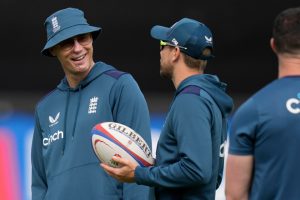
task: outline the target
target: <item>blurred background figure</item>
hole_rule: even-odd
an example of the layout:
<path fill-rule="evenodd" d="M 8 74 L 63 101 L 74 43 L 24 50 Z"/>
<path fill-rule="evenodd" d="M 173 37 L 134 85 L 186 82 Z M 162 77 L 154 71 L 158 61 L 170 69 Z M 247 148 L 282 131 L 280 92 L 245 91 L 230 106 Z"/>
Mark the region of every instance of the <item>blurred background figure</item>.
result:
<path fill-rule="evenodd" d="M 278 15 L 275 20 L 273 26 L 273 36 L 270 41 L 271 47 L 278 59 L 278 78 L 260 90 L 252 96 L 238 109 L 233 118 L 230 133 L 229 154 L 227 162 L 226 185 L 226 196 L 228 200 L 235 200 L 250 199 L 252 200 L 291 199 L 295 200 L 300 198 L 300 192 L 298 187 L 300 182 L 300 162 L 298 153 L 300 150 L 300 61 L 300 7 L 285 10 Z"/>

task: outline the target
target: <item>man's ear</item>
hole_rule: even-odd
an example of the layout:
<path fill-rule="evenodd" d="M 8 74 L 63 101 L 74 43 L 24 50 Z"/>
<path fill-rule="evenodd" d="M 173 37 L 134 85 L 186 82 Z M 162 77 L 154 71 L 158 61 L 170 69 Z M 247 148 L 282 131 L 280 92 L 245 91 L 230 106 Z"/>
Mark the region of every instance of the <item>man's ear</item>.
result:
<path fill-rule="evenodd" d="M 274 53 L 278 53 L 277 52 L 276 48 L 275 43 L 273 36 L 270 40 L 270 44 L 271 48 L 274 52 Z"/>
<path fill-rule="evenodd" d="M 175 61 L 179 58 L 180 54 L 180 49 L 177 47 L 175 47 L 173 52 L 172 53 L 172 61 Z"/>

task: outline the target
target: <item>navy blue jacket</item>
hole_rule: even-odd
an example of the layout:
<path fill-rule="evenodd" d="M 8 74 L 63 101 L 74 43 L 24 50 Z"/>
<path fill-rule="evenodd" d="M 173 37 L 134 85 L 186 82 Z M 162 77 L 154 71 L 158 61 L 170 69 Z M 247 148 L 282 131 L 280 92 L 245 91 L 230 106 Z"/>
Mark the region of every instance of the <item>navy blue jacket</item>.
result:
<path fill-rule="evenodd" d="M 182 81 L 177 89 L 157 145 L 156 166 L 147 168 L 137 167 L 135 171 L 135 175 L 137 183 L 151 186 L 155 186 L 157 199 L 170 200 L 182 199 L 187 200 L 215 200 L 215 192 L 221 180 L 224 162 L 224 154 L 223 149 L 226 136 L 227 126 L 227 115 L 231 112 L 233 105 L 232 100 L 225 92 L 225 84 L 218 81 L 218 77 L 210 75 L 205 74 L 201 75 L 194 75 Z"/>
<path fill-rule="evenodd" d="M 136 184 L 123 184 L 110 177 L 99 165 L 99 161 L 93 150 L 91 142 L 91 130 L 95 124 L 106 121 L 113 121 L 124 124 L 130 127 L 141 135 L 149 145 L 151 145 L 150 122 L 149 112 L 144 97 L 135 81 L 130 74 L 118 71 L 113 67 L 101 62 L 97 62 L 88 75 L 75 89 L 71 89 L 68 85 L 66 79 L 63 79 L 56 89 L 46 96 L 43 100 L 39 102 L 36 108 L 35 119 L 35 126 L 32 147 L 32 200 L 81 200 L 85 199 L 92 200 L 97 200 L 102 199 L 107 200 L 128 199 L 126 200 L 148 199 L 150 188 L 146 186 L 140 186 Z"/>

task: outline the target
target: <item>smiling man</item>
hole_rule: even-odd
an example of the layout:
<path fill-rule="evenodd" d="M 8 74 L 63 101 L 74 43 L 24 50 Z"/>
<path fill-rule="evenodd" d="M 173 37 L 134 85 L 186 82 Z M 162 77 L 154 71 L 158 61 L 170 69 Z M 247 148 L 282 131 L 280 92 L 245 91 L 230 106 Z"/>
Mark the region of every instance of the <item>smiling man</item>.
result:
<path fill-rule="evenodd" d="M 150 122 L 148 108 L 145 99 L 136 82 L 130 74 L 119 71 L 115 68 L 102 62 L 93 62 L 93 42 L 100 33 L 101 28 L 89 25 L 81 10 L 73 8 L 67 8 L 56 12 L 46 19 L 45 24 L 47 35 L 47 42 L 42 51 L 43 55 L 55 57 L 59 60 L 65 75 L 60 84 L 50 93 L 39 102 L 36 108 L 34 135 L 32 145 L 32 200 L 63 200 L 67 199 L 78 200 L 88 199 L 93 200 L 99 199 L 110 200 L 126 199 L 131 200 L 140 199 L 145 200 L 152 197 L 150 187 L 134 184 L 124 184 L 108 176 L 99 166 L 99 162 L 92 148 L 90 131 L 98 122 L 113 121 L 129 126 L 143 137 L 147 143 L 151 145 Z"/>

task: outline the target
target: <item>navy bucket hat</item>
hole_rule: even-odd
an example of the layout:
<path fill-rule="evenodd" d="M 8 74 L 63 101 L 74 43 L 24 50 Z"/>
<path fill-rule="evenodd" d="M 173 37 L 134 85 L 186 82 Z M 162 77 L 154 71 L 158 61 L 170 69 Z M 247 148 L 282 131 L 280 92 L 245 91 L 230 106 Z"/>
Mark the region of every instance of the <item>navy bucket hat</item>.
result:
<path fill-rule="evenodd" d="M 52 56 L 49 50 L 52 47 L 65 40 L 78 35 L 88 33 L 92 33 L 94 40 L 98 36 L 102 29 L 99 27 L 90 26 L 84 16 L 84 14 L 81 10 L 74 8 L 67 8 L 58 11 L 49 16 L 45 21 L 44 25 L 46 29 L 47 35 L 47 41 L 41 53 L 47 56 Z"/>
<path fill-rule="evenodd" d="M 181 49 L 182 52 L 196 59 L 207 60 L 214 57 L 213 55 L 207 56 L 202 55 L 202 53 L 205 48 L 209 48 L 213 51 L 213 39 L 212 34 L 209 28 L 204 24 L 195 20 L 187 18 L 183 18 L 174 24 L 170 27 L 171 28 L 157 25 L 151 29 L 151 36 L 156 39 L 168 42 L 176 46 L 181 46 L 187 49 Z"/>

